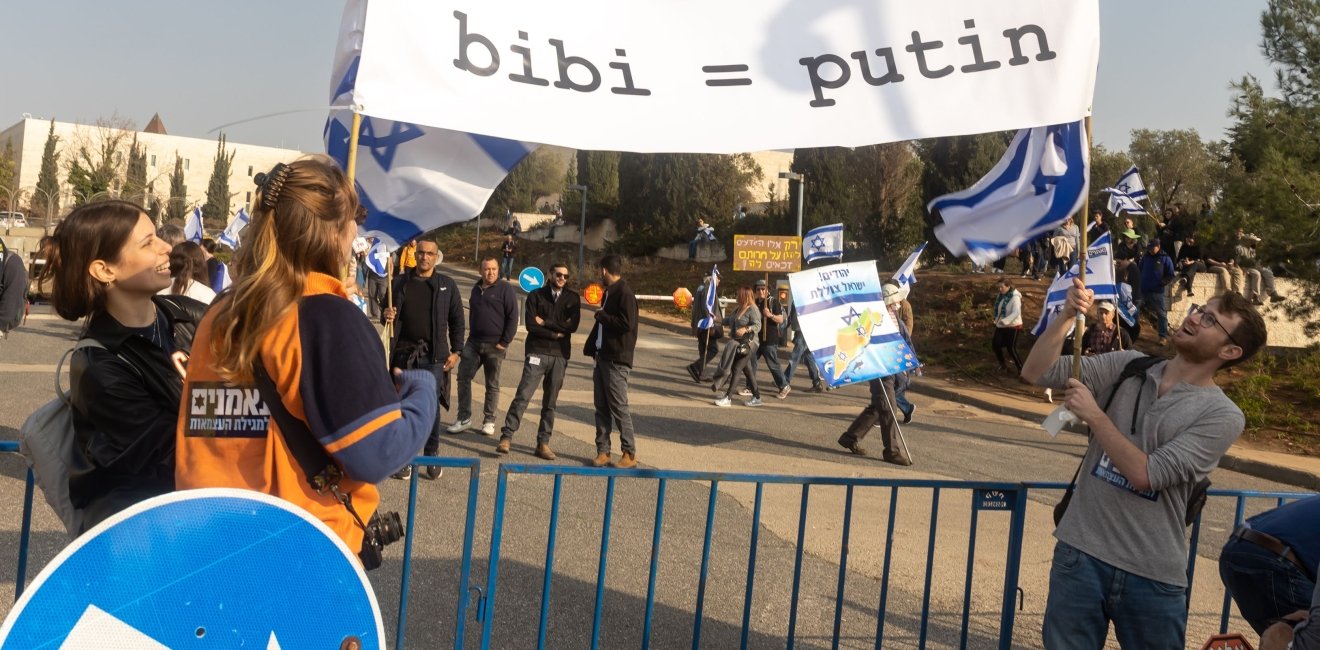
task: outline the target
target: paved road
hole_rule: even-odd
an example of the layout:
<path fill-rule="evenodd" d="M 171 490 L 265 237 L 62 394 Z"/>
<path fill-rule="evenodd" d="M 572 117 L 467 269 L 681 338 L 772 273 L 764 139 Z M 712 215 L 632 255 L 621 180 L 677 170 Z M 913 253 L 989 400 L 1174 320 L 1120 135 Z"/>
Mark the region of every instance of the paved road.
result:
<path fill-rule="evenodd" d="M 865 402 L 866 388 L 857 385 L 822 395 L 809 394 L 804 376 L 786 401 L 768 397 L 762 408 L 715 408 L 709 388 L 693 383 L 680 368 L 696 354 L 690 338 L 644 325 L 630 391 L 641 463 L 647 468 L 880 478 L 931 478 L 982 481 L 1068 481 L 1083 449 L 1080 435 L 1050 439 L 1036 424 L 914 395 L 918 417 L 905 430 L 916 465 L 904 468 L 844 453 L 834 441 Z M 971 512 L 968 492 L 943 490 L 938 503 L 930 595 L 924 593 L 933 505 L 931 490 L 903 490 L 895 508 L 894 539 L 885 558 L 891 493 L 887 487 L 855 490 L 840 625 L 842 647 L 874 647 L 881 588 L 886 588 L 885 647 L 916 647 L 924 601 L 930 602 L 926 641 L 932 648 L 958 645 Z M 715 493 L 715 515 L 701 635 L 706 648 L 738 644 L 744 611 L 750 534 L 759 531 L 749 645 L 779 646 L 788 631 L 802 489 L 795 486 L 766 486 L 759 529 L 751 525 L 756 490 L 750 485 L 721 481 Z M 467 479 L 452 469 L 438 482 L 421 481 L 407 628 L 410 647 L 434 647 L 452 637 Z M 527 647 L 535 644 L 552 488 L 550 477 L 514 475 L 510 478 L 493 623 L 495 647 Z M 605 488 L 598 478 L 564 478 L 548 633 L 553 644 L 581 648 L 590 642 Z M 651 642 L 657 647 L 690 647 L 711 484 L 691 481 L 667 482 Z M 640 645 L 658 487 L 655 480 L 624 479 L 616 483 L 601 636 L 605 647 Z M 816 486 L 810 490 L 795 635 L 800 645 L 828 647 L 833 633 L 846 491 L 840 487 Z M 12 439 L 25 415 L 50 398 L 53 365 L 77 330 L 38 307 L 29 323 L 0 345 L 0 438 Z M 534 400 L 509 457 L 493 454 L 495 440 L 475 432 L 447 437 L 442 454 L 482 459 L 472 581 L 484 586 L 498 463 L 544 463 L 530 455 L 539 404 Z M 984 511 L 979 516 L 969 627 L 970 647 L 987 647 L 998 634 L 1008 516 Z M 1049 512 L 1056 495 L 1039 491 L 1031 495 L 1021 573 L 1023 608 L 1017 615 L 1013 645 L 1037 648 L 1052 539 Z M 570 363 L 553 443 L 562 464 L 584 463 L 594 454 L 589 366 L 579 355 Z M 1233 516 L 1228 504 L 1212 503 L 1207 513 L 1189 640 L 1203 640 L 1217 625 L 1221 593 L 1212 560 Z M 22 489 L 21 460 L 0 461 L 0 531 L 7 549 L 16 549 Z M 36 515 L 30 577 L 67 542 L 53 515 L 40 503 Z M 401 545 L 388 548 L 387 565 L 372 576 L 390 631 L 398 614 Z M 1221 470 L 1213 477 L 1216 487 L 1288 491 L 1285 486 Z M 503 366 L 501 408 L 508 405 L 521 368 L 521 340 Z M 382 487 L 388 506 L 405 510 L 408 483 L 393 480 Z M 0 557 L 0 579 L 13 581 L 13 550 Z M 0 609 L 8 610 L 13 582 L 0 583 Z M 475 643 L 480 624 L 468 621 L 468 640 Z M 592 321 L 586 311 L 575 352 Z M 481 382 L 477 381 L 473 404 L 480 410 Z M 466 297 L 471 281 L 457 275 Z"/>

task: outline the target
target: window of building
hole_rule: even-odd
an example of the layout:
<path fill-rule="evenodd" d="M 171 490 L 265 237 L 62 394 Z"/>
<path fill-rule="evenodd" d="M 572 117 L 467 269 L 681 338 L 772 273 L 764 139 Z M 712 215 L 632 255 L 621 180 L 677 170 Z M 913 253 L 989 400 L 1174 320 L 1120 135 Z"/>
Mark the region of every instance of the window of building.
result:
<path fill-rule="evenodd" d="M 186 170 L 190 169 L 190 159 L 185 159 L 184 162 L 184 169 Z"/>
<path fill-rule="evenodd" d="M 155 167 L 156 165 L 156 157 L 154 154 L 150 156 L 150 166 Z"/>
<path fill-rule="evenodd" d="M 249 205 L 251 204 L 251 192 L 249 191 L 250 192 L 246 192 L 245 202 Z"/>
<path fill-rule="evenodd" d="M 247 169 L 247 174 L 250 178 L 253 174 L 253 168 L 250 164 Z"/>

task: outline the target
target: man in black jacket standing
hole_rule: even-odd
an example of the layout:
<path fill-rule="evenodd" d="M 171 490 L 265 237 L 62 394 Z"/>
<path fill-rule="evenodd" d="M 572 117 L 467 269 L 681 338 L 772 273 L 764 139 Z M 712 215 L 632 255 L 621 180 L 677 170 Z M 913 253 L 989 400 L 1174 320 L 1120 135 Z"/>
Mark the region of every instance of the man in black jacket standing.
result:
<path fill-rule="evenodd" d="M 461 296 L 454 280 L 435 269 L 443 258 L 435 241 L 419 240 L 416 245 L 416 266 L 394 279 L 393 294 L 397 307 L 382 305 L 382 322 L 396 324 L 390 344 L 390 368 L 430 370 L 435 377 L 440 407 L 449 409 L 448 390 L 449 372 L 459 361 L 464 339 L 464 322 Z M 436 455 L 441 431 L 439 411 L 423 450 L 425 455 Z M 440 477 L 443 467 L 426 467 L 426 476 L 432 479 Z M 412 477 L 410 464 L 395 474 L 394 478 L 405 479 Z"/>
<path fill-rule="evenodd" d="M 500 367 L 517 329 L 517 298 L 511 285 L 501 280 L 498 260 L 489 257 L 481 262 L 481 279 L 473 288 L 469 301 L 469 338 L 462 350 L 458 376 L 458 421 L 447 429 L 450 434 L 460 434 L 470 428 L 472 413 L 471 387 L 478 368 L 484 368 L 485 386 L 482 433 L 489 436 L 494 436 L 497 404 L 500 390 Z"/>
<path fill-rule="evenodd" d="M 622 457 L 614 466 L 620 468 L 631 468 L 637 465 L 633 426 L 628 403 L 628 385 L 638 333 L 638 308 L 635 295 L 622 278 L 622 259 L 615 254 L 602 257 L 599 264 L 601 280 L 606 286 L 601 308 L 595 314 L 596 322 L 588 337 L 584 350 L 586 355 L 594 358 L 593 380 L 597 455 L 591 462 L 592 466 L 601 467 L 611 463 L 611 446 L 610 435 L 616 423 L 620 432 Z"/>
<path fill-rule="evenodd" d="M 579 328 L 581 307 L 579 295 L 566 287 L 570 275 L 566 264 L 553 264 L 548 284 L 531 292 L 526 299 L 524 320 L 527 331 L 525 346 L 525 363 L 515 397 L 508 409 L 496 452 L 504 454 L 509 453 L 513 435 L 519 428 L 522 416 L 539 382 L 544 390 L 535 451 L 536 456 L 546 460 L 555 460 L 556 456 L 548 444 L 553 431 L 557 396 L 562 386 L 567 363 L 571 354 L 571 336 Z"/>
<path fill-rule="evenodd" d="M 20 255 L 16 252 L 6 248 L 4 242 L 0 240 L 0 340 L 6 338 L 8 333 L 22 322 L 26 309 L 26 298 L 29 284 L 27 273 Z"/>

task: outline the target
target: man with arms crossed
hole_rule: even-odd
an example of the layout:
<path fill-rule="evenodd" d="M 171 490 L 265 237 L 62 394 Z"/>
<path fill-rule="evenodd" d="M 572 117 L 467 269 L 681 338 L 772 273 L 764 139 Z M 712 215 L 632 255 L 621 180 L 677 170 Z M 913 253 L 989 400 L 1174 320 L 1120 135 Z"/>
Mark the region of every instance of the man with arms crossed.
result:
<path fill-rule="evenodd" d="M 508 409 L 496 452 L 504 454 L 509 453 L 513 435 L 519 428 L 522 416 L 539 383 L 543 386 L 543 399 L 535 455 L 546 460 L 555 460 L 556 456 L 548 445 L 553 429 L 557 397 L 563 383 L 567 363 L 571 353 L 571 336 L 579 328 L 581 307 L 579 295 L 566 287 L 570 275 L 566 264 L 554 264 L 548 284 L 530 293 L 525 302 L 525 322 L 527 333 L 525 344 L 525 363 L 515 397 Z"/>
<path fill-rule="evenodd" d="M 1072 358 L 1060 359 L 1060 349 L 1077 313 L 1091 310 L 1094 294 L 1075 279 L 1063 311 L 1035 344 L 1022 369 L 1021 377 L 1041 387 L 1066 388 L 1065 407 L 1091 428 L 1091 438 L 1067 509 L 1058 525 L 1043 630 L 1044 646 L 1053 649 L 1102 649 L 1112 620 L 1118 642 L 1124 648 L 1184 648 L 1186 623 L 1186 534 L 1184 520 L 1194 486 L 1209 474 L 1244 427 L 1241 410 L 1213 383 L 1216 371 L 1249 360 L 1267 341 L 1263 319 L 1242 295 L 1229 293 L 1194 308 L 1171 337 L 1177 356 L 1117 385 L 1125 365 L 1145 355 L 1127 350 L 1083 358 L 1082 380 L 1071 379 Z M 1095 399 L 1108 400 L 1115 393 L 1106 412 Z"/>

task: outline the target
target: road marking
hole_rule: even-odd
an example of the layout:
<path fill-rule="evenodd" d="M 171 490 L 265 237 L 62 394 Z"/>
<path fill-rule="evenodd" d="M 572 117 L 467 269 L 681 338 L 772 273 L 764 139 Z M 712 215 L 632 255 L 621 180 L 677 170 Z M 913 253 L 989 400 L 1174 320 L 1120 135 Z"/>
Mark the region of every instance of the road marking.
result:
<path fill-rule="evenodd" d="M 0 372 L 12 372 L 16 373 L 35 372 L 49 373 L 54 372 L 56 366 L 53 364 L 0 364 Z M 67 367 L 64 372 L 68 373 Z"/>

